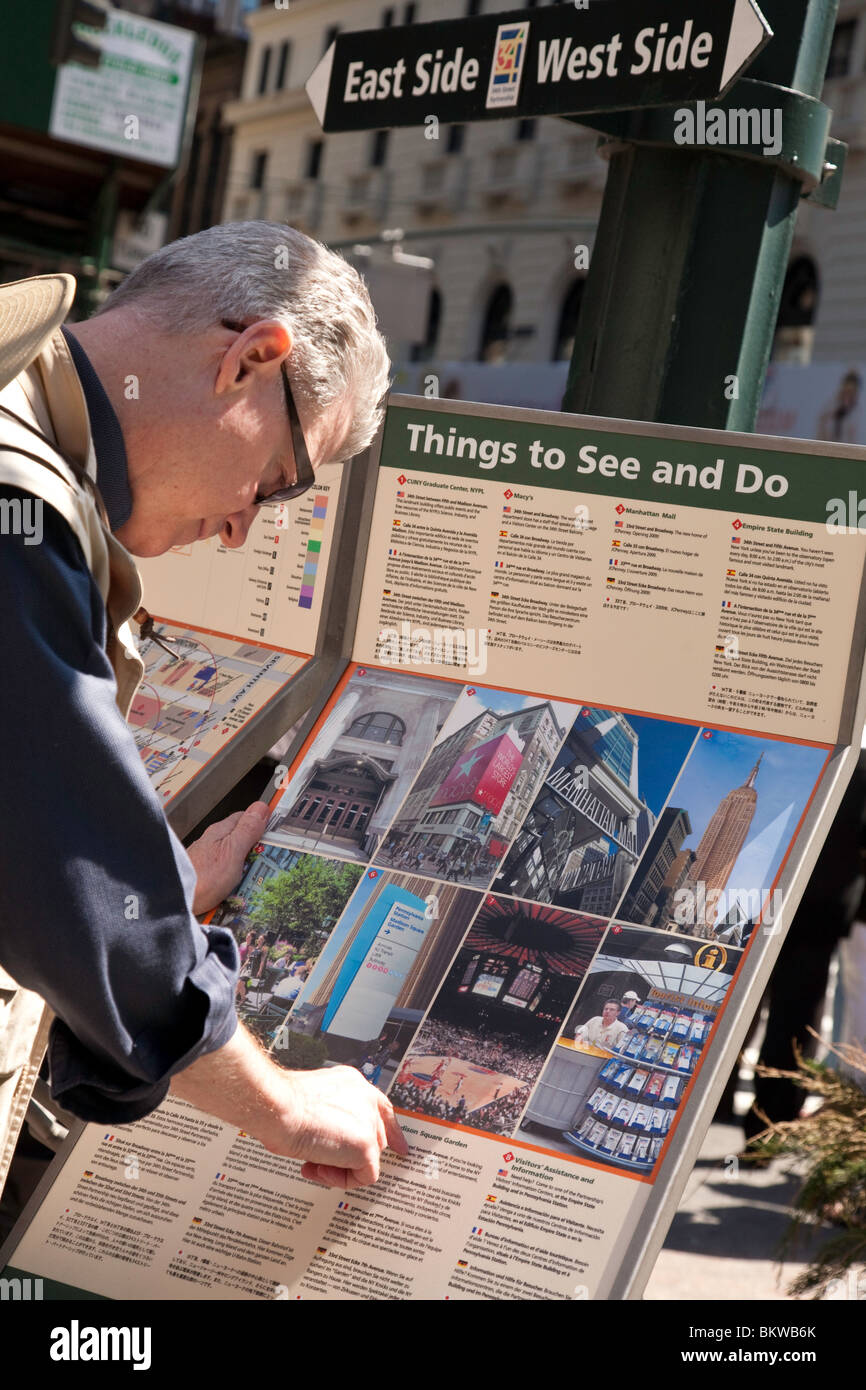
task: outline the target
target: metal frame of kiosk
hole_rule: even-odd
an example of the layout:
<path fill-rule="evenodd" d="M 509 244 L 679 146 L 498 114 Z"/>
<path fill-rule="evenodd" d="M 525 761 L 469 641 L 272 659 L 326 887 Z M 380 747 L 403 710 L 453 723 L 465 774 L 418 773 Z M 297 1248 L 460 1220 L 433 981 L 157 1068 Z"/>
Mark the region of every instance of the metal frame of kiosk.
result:
<path fill-rule="evenodd" d="M 186 837 L 290 727 L 303 717 L 302 734 L 306 737 L 346 666 L 354 629 L 360 585 L 356 578 L 359 542 L 373 505 L 375 469 L 369 448 L 344 465 L 332 549 L 322 600 L 322 616 L 315 653 L 279 694 L 257 713 L 207 765 L 179 791 L 166 809 L 166 817 L 178 836 Z"/>
<path fill-rule="evenodd" d="M 768 931 L 742 961 L 738 981 L 724 1007 L 714 1039 L 712 1065 L 700 1067 L 678 1126 L 643 1209 L 632 1226 L 621 1230 L 614 1241 L 609 1272 L 592 1297 L 610 1301 L 640 1299 L 712 1119 L 713 1113 L 764 991 L 785 934 L 811 874 L 860 753 L 859 737 L 852 745 L 851 738 L 866 725 L 866 567 L 864 563 L 839 727 L 850 741 L 836 745 L 814 795 L 777 886 L 783 894 L 782 929 Z M 311 682 L 297 682 L 217 760 L 218 768 L 183 800 L 181 820 L 193 825 L 206 801 L 213 805 L 300 714 L 312 684 L 320 680 L 313 704 L 293 740 L 292 753 L 297 751 L 350 657 L 361 592 L 383 433 L 382 428 L 369 452 L 352 462 L 325 599 L 324 636 L 310 670 Z M 562 426 L 561 413 L 398 395 L 391 404 L 431 411 Z M 85 1124 L 77 1121 L 0 1251 L 0 1272 L 13 1257 L 18 1243 L 73 1151 Z M 864 460 L 863 448 L 802 440 L 730 433 L 731 443 L 760 441 L 761 449 Z M 613 432 L 625 425 L 652 437 L 669 438 L 679 435 L 677 427 L 584 416 L 581 423 L 600 432 Z M 696 442 L 716 442 L 720 432 L 690 428 L 688 436 Z M 341 563 L 335 557 L 344 539 L 348 553 Z"/>
<path fill-rule="evenodd" d="M 647 1204 L 633 1225 L 619 1233 L 612 1252 L 613 1271 L 593 1295 L 609 1301 L 639 1300 L 661 1249 L 729 1076 L 764 992 L 788 928 L 811 875 L 860 754 L 859 733 L 866 725 L 866 570 L 864 564 L 839 728 L 851 742 L 837 744 L 821 779 L 777 886 L 783 896 L 782 931 L 768 932 L 742 962 L 739 978 L 722 1012 L 714 1039 L 712 1065 L 700 1067 L 681 1119 L 650 1192 Z M 544 425 L 563 425 L 563 413 L 451 401 L 440 401 L 403 395 L 392 397 L 392 404 L 497 419 L 512 418 Z M 865 460 L 863 447 L 791 438 L 725 432 L 731 443 L 759 444 L 763 450 Z M 678 437 L 681 428 L 652 422 L 616 420 L 608 417 L 582 416 L 585 427 L 602 432 L 615 432 L 624 426 L 658 438 Z M 696 442 L 718 441 L 719 431 L 689 427 L 689 437 Z M 377 469 L 381 434 L 375 452 Z"/>

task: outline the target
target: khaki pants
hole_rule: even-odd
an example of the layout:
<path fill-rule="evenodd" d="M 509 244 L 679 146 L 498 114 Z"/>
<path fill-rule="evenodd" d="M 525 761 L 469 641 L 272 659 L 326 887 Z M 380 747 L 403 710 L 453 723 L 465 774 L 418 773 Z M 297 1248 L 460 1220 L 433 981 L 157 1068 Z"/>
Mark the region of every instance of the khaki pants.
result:
<path fill-rule="evenodd" d="M 46 1046 L 52 1014 L 38 995 L 18 987 L 9 975 L 0 968 L 0 1192 L 3 1187 Z"/>

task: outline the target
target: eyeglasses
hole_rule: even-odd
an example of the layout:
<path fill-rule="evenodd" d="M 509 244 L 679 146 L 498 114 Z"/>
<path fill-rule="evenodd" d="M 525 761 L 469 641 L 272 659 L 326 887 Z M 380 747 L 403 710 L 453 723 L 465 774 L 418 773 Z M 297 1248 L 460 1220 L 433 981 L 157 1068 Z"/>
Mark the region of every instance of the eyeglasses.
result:
<path fill-rule="evenodd" d="M 281 363 L 281 370 L 286 408 L 289 421 L 295 462 L 296 478 L 293 484 L 276 489 L 264 495 L 257 491 L 253 504 L 257 506 L 266 503 L 273 503 L 292 500 L 306 492 L 315 483 L 315 474 L 304 437 L 285 364 Z M 222 326 L 236 332 L 244 332 L 246 325 L 223 319 Z"/>
<path fill-rule="evenodd" d="M 257 493 L 254 501 L 255 505 L 293 500 L 306 492 L 315 483 L 315 476 L 302 430 L 285 364 L 281 364 L 281 369 L 286 407 L 291 433 L 296 472 L 296 479 L 293 484 L 277 489 L 265 495 Z"/>

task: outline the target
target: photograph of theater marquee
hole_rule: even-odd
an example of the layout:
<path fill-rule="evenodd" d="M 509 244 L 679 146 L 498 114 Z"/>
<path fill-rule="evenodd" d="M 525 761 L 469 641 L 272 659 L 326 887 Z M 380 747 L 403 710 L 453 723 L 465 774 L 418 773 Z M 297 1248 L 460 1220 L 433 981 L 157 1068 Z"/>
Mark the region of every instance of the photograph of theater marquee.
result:
<path fill-rule="evenodd" d="M 612 912 L 628 882 L 697 733 L 694 727 L 592 707 L 581 708 L 512 846 L 494 886 L 497 891 L 601 915 Z"/>

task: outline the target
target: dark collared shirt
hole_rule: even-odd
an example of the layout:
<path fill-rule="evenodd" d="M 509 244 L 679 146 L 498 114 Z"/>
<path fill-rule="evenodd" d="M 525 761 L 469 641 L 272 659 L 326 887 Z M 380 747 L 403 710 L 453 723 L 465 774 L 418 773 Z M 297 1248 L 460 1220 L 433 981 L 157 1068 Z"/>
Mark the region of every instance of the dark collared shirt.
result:
<path fill-rule="evenodd" d="M 42 994 L 57 1015 L 48 1044 L 52 1092 L 63 1106 L 87 1120 L 120 1124 L 140 1118 L 162 1102 L 173 1074 L 228 1041 L 236 1027 L 234 997 L 239 955 L 229 930 L 201 926 L 191 912 L 196 876 L 185 851 L 167 823 L 128 728 L 116 706 L 114 675 L 105 653 L 106 610 L 77 540 L 67 522 L 46 503 L 41 544 L 25 544 L 26 536 L 0 535 L 0 631 L 3 671 L 0 681 L 0 738 L 2 742 L 3 827 L 0 836 L 0 962 L 20 985 Z M 96 451 L 99 486 L 114 529 L 128 518 L 131 502 L 123 439 L 117 417 L 82 347 L 66 336 L 85 394 Z M 0 486 L 0 498 L 26 498 L 17 488 Z"/>

